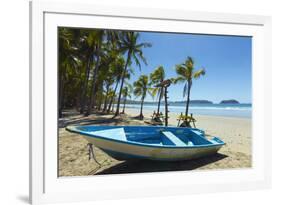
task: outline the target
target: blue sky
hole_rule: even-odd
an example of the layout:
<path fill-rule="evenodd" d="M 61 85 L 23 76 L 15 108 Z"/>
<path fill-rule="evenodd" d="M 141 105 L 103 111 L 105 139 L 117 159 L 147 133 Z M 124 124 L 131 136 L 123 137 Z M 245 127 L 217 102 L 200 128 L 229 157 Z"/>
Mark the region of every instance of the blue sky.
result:
<path fill-rule="evenodd" d="M 188 55 L 194 59 L 196 70 L 204 67 L 206 71 L 206 75 L 199 79 L 193 81 L 191 93 L 191 99 L 195 100 L 202 99 L 213 101 L 215 103 L 225 99 L 236 99 L 242 103 L 251 103 L 251 81 L 252 63 L 251 59 L 252 41 L 251 37 L 225 36 L 207 35 L 164 33 L 140 32 L 140 42 L 150 42 L 153 47 L 143 49 L 144 55 L 147 59 L 148 65 L 142 64 L 141 71 L 133 65 L 135 73 L 128 82 L 133 82 L 138 78 L 140 74 L 148 74 L 152 72 L 156 67 L 160 65 L 164 66 L 166 73 L 166 78 L 176 77 L 175 66 L 177 64 L 183 63 Z M 184 84 L 178 84 L 169 86 L 169 94 L 170 100 L 175 101 L 185 100 L 182 93 Z M 145 101 L 152 101 L 152 97 L 148 96 Z"/>

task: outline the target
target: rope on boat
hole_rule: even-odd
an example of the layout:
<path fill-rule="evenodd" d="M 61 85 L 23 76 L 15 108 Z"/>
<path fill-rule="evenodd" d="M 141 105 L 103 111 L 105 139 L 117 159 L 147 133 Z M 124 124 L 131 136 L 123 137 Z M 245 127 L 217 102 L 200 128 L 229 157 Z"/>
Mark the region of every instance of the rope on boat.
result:
<path fill-rule="evenodd" d="M 99 166 L 100 169 L 101 165 L 98 161 L 97 162 L 96 156 L 94 152 L 94 145 L 90 143 L 88 143 L 87 146 L 88 148 L 88 152 L 89 160 L 94 159 L 94 160 Z"/>

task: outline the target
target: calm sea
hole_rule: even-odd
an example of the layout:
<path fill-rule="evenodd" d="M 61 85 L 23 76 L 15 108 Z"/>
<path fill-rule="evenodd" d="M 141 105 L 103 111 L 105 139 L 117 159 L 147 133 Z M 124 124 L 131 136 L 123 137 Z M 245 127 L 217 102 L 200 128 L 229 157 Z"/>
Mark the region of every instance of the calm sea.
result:
<path fill-rule="evenodd" d="M 250 104 L 191 104 L 189 108 L 189 113 L 193 113 L 195 115 L 204 115 L 219 116 L 234 117 L 251 118 L 252 112 L 252 105 Z M 171 113 L 175 113 L 180 114 L 185 112 L 185 104 L 178 104 L 180 103 L 175 104 L 171 103 L 169 106 L 169 110 Z M 153 113 L 153 110 L 157 110 L 157 105 L 152 104 L 146 105 L 148 104 L 144 104 L 143 110 L 151 110 Z M 141 105 L 137 104 L 129 104 L 125 106 L 128 108 L 132 108 L 139 109 Z M 164 105 L 161 105 L 161 110 L 164 114 Z"/>

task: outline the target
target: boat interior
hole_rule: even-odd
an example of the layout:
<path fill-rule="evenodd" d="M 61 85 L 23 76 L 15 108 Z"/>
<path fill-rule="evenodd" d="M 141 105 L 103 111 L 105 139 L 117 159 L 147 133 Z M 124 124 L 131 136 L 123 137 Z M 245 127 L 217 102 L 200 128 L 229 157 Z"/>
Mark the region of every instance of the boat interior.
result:
<path fill-rule="evenodd" d="M 129 126 L 119 127 L 115 126 L 109 127 L 110 126 L 104 127 L 106 126 L 100 127 L 95 127 L 89 126 L 91 127 L 81 127 L 84 131 L 94 136 L 98 136 L 112 139 L 146 144 L 168 146 L 178 146 L 176 147 L 188 146 L 192 147 L 193 146 L 206 145 L 219 144 L 223 143 L 221 140 L 215 137 L 212 139 L 208 139 L 204 137 L 204 132 L 198 129 L 188 128 L 163 127 L 151 127 Z"/>

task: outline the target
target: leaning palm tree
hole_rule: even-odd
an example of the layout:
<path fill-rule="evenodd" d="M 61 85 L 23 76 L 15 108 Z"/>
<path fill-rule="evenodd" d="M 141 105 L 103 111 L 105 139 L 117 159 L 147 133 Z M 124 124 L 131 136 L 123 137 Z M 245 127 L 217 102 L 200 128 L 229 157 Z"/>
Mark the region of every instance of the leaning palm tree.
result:
<path fill-rule="evenodd" d="M 112 78 L 112 72 L 111 74 L 110 70 L 108 74 L 104 80 L 105 88 L 106 88 L 105 91 L 104 105 L 103 112 L 106 112 L 108 104 L 108 100 L 110 96 L 109 93 L 111 90 L 110 86 L 114 83 L 114 78 Z"/>
<path fill-rule="evenodd" d="M 141 67 L 140 60 L 147 64 L 146 59 L 144 58 L 142 49 L 147 47 L 151 47 L 151 43 L 141 43 L 137 42 L 139 41 L 140 34 L 136 32 L 130 32 L 123 32 L 120 36 L 120 44 L 119 46 L 120 50 L 123 54 L 127 54 L 127 58 L 126 61 L 125 66 L 122 73 L 121 80 L 120 90 L 119 92 L 115 116 L 119 115 L 120 103 L 121 98 L 122 94 L 123 84 L 124 86 L 125 75 L 127 72 L 128 66 L 134 61 L 139 68 Z"/>
<path fill-rule="evenodd" d="M 156 85 L 157 85 L 163 82 L 165 78 L 165 71 L 163 67 L 164 66 L 160 66 L 158 67 L 150 74 L 150 78 L 151 84 Z M 160 107 L 161 101 L 163 97 L 163 89 L 164 91 L 163 87 L 157 87 L 155 88 L 159 99 L 158 100 L 157 115 L 158 116 L 160 111 Z"/>
<path fill-rule="evenodd" d="M 95 95 L 97 90 L 96 87 L 99 69 L 100 69 L 102 60 L 103 57 L 108 58 L 108 60 L 105 64 L 109 65 L 113 59 L 110 52 L 109 57 L 105 55 L 108 54 L 108 47 L 114 49 L 114 47 L 118 39 L 118 32 L 110 30 L 95 30 L 90 33 L 90 34 L 87 40 L 92 44 L 93 44 L 94 50 L 94 54 L 93 58 L 94 68 L 92 74 L 92 84 L 90 90 L 90 94 L 88 108 L 85 114 L 83 115 L 87 116 L 90 115 L 93 107 Z"/>
<path fill-rule="evenodd" d="M 131 84 L 128 84 L 123 88 L 122 93 L 124 99 L 123 108 L 122 114 L 123 112 L 123 114 L 125 113 L 125 109 L 127 100 L 127 98 L 131 98 L 131 95 L 133 88 Z"/>
<path fill-rule="evenodd" d="M 197 79 L 202 76 L 205 75 L 205 69 L 203 69 L 195 70 L 194 65 L 194 60 L 190 57 L 188 57 L 185 62 L 176 66 L 176 72 L 178 75 L 178 76 L 175 81 L 178 82 L 185 83 L 184 86 L 183 93 L 183 97 L 187 96 L 186 107 L 185 116 L 188 117 L 189 106 L 190 102 L 190 93 L 192 85 L 193 79 Z M 183 125 L 189 126 L 189 124 L 187 121 L 187 117 L 186 119 L 183 123 Z"/>
<path fill-rule="evenodd" d="M 141 97 L 141 105 L 139 119 L 142 120 L 144 118 L 143 113 L 143 106 L 144 100 L 148 92 L 151 94 L 150 91 L 148 76 L 144 75 L 141 75 L 138 80 L 133 83 L 134 89 L 134 91 L 133 92 L 136 97 Z"/>
<path fill-rule="evenodd" d="M 106 111 L 106 113 L 110 113 L 113 106 L 113 103 L 112 105 L 114 98 L 115 100 L 116 95 L 114 90 L 112 89 L 111 88 L 108 94 L 108 98 L 110 99 L 113 99 L 112 102 L 110 101 Z"/>
<path fill-rule="evenodd" d="M 81 103 L 80 114 L 84 113 L 86 104 L 87 101 L 90 102 L 90 100 L 87 100 L 88 95 L 89 86 L 89 82 L 92 75 L 92 83 L 90 87 L 90 98 L 92 98 L 92 91 L 95 87 L 93 88 L 98 69 L 100 58 L 100 49 L 102 42 L 103 34 L 102 30 L 101 32 L 94 30 L 90 30 L 86 29 L 82 31 L 81 32 L 81 43 L 80 41 L 81 49 L 81 53 L 84 53 L 84 58 L 86 62 L 85 77 L 85 79 L 82 85 L 81 94 Z M 87 113 L 90 111 L 88 107 L 88 111 L 84 114 L 88 115 Z"/>
<path fill-rule="evenodd" d="M 110 97 L 109 105 L 107 111 L 108 114 L 111 110 L 111 107 L 114 100 L 116 96 L 115 96 L 122 76 L 122 72 L 125 64 L 125 61 L 122 55 L 118 55 L 114 61 L 111 65 L 112 68 L 111 68 L 113 72 L 113 76 L 112 76 L 115 82 L 115 87 L 113 91 L 114 92 Z"/>

